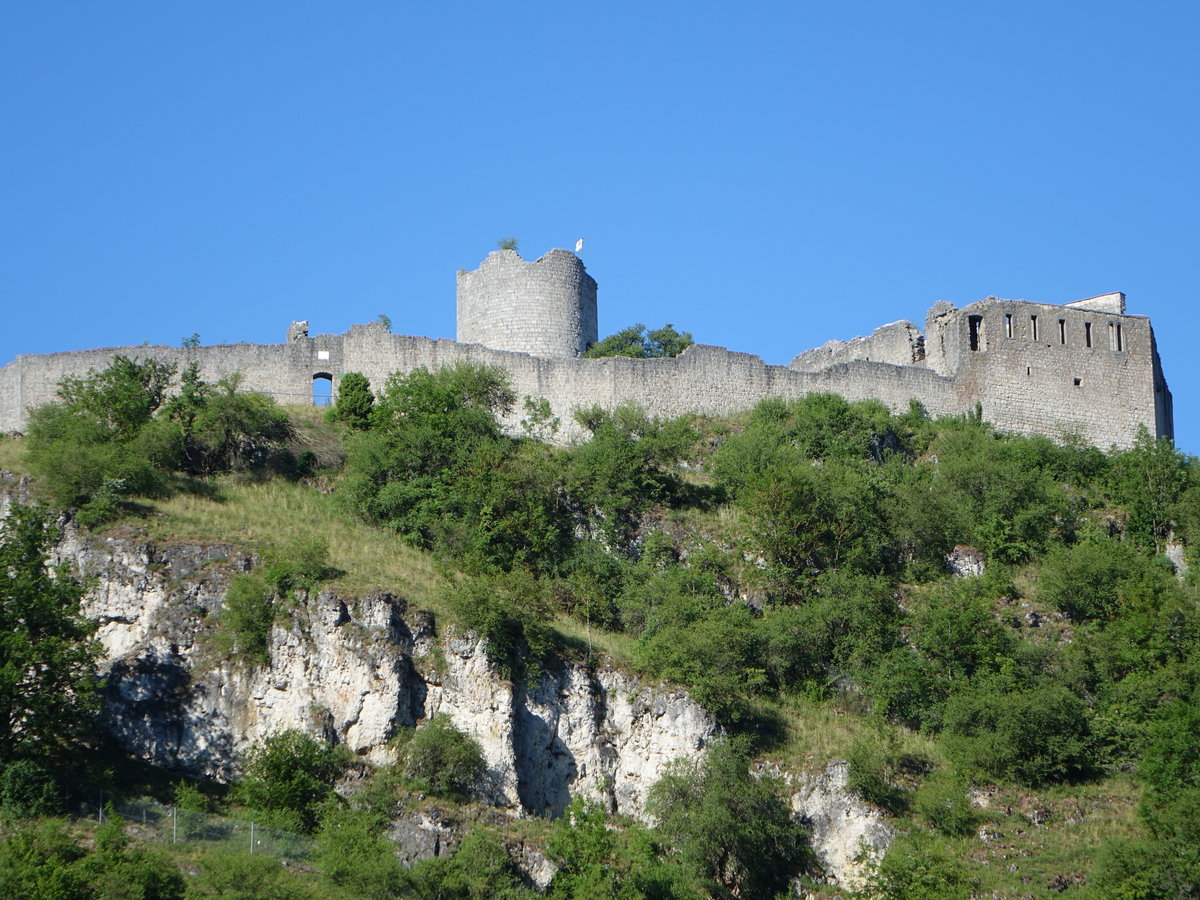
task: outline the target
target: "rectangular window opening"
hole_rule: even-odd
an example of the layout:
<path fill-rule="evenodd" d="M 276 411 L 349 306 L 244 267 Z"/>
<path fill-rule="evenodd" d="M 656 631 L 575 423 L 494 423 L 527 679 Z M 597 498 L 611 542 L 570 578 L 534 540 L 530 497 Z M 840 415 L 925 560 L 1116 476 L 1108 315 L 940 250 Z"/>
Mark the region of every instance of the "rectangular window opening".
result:
<path fill-rule="evenodd" d="M 983 321 L 982 316 L 975 315 L 968 318 L 969 332 L 969 346 L 972 351 L 976 351 L 980 350 L 982 339 Z"/>
<path fill-rule="evenodd" d="M 1088 322 L 1084 322 L 1085 338 L 1085 345 L 1088 349 L 1092 347 L 1092 323 Z"/>
<path fill-rule="evenodd" d="M 1116 323 L 1116 351 L 1123 351 L 1123 346 L 1122 327 L 1121 323 Z"/>
<path fill-rule="evenodd" d="M 1027 376 L 1031 376 L 1031 367 L 1026 366 L 1026 372 Z"/>
<path fill-rule="evenodd" d="M 1081 378 L 1077 377 L 1076 376 L 1073 380 L 1074 382 L 1074 386 L 1079 387 L 1081 384 Z"/>
<path fill-rule="evenodd" d="M 1039 339 L 1038 330 L 1038 318 L 1035 314 L 1030 316 L 1031 328 L 1031 339 L 1035 341 Z"/>
<path fill-rule="evenodd" d="M 1110 349 L 1114 351 L 1118 349 L 1117 344 L 1116 330 L 1114 323 L 1110 322 L 1108 324 L 1109 341 Z"/>
<path fill-rule="evenodd" d="M 1013 338 L 1013 331 L 1012 314 L 1005 314 L 1005 320 L 1006 338 Z"/>
<path fill-rule="evenodd" d="M 1058 326 L 1060 345 L 1065 345 L 1066 342 L 1065 337 L 1066 333 L 1065 324 L 1066 324 L 1065 319 L 1058 319 Z"/>

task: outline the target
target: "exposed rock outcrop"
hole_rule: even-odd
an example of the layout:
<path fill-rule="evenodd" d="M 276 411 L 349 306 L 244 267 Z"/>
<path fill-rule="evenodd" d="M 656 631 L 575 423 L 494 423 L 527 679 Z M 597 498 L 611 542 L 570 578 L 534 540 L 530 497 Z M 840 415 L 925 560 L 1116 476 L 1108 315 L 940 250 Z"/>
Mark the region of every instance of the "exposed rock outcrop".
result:
<path fill-rule="evenodd" d="M 866 802 L 848 789 L 848 763 L 836 760 L 829 763 L 821 773 L 789 779 L 792 791 L 791 804 L 793 812 L 810 829 L 810 842 L 828 877 L 842 887 L 853 890 L 862 889 L 895 838 L 895 830 L 880 809 Z"/>
<path fill-rule="evenodd" d="M 98 623 L 108 671 L 107 703 L 111 727 L 118 740 L 131 751 L 153 762 L 222 779 L 233 777 L 247 749 L 273 733 L 294 727 L 341 742 L 361 756 L 382 762 L 395 731 L 442 712 L 481 743 L 490 775 L 481 799 L 520 812 L 556 815 L 578 793 L 598 799 L 611 811 L 641 816 L 646 792 L 673 758 L 698 755 L 716 731 L 712 717 L 682 692 L 647 686 L 624 673 L 566 662 L 530 686 L 504 680 L 487 658 L 485 645 L 473 633 L 436 635 L 430 615 L 410 610 L 403 599 L 382 591 L 347 599 L 328 591 L 296 595 L 293 607 L 269 636 L 269 666 L 255 666 L 220 656 L 211 641 L 231 576 L 251 568 L 252 560 L 227 543 L 158 545 L 135 535 L 86 536 L 68 522 L 59 555 L 92 582 L 84 608 Z"/>
<path fill-rule="evenodd" d="M 986 559 L 980 551 L 962 544 L 958 544 L 946 556 L 946 571 L 950 574 L 960 577 L 973 577 L 983 575 L 986 569 Z"/>

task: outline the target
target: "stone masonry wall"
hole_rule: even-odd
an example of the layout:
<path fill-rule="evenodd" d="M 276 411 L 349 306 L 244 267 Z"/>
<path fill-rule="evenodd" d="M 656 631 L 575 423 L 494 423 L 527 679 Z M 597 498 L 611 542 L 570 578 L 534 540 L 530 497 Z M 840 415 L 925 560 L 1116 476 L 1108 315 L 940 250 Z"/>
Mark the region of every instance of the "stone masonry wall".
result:
<path fill-rule="evenodd" d="M 894 411 L 903 411 L 914 398 L 933 416 L 968 413 L 980 404 L 984 418 L 1005 430 L 1060 436 L 1074 432 L 1097 447 L 1130 446 L 1142 424 L 1153 436 L 1171 435 L 1171 402 L 1147 318 L 1014 301 L 985 300 L 959 310 L 944 302 L 930 311 L 926 364 L 905 365 L 851 358 L 811 372 L 764 364 L 758 356 L 697 344 L 675 359 L 653 359 L 552 357 L 494 349 L 475 344 L 391 334 L 381 323 L 353 326 L 346 334 L 309 336 L 300 328 L 280 345 L 241 344 L 193 348 L 131 347 L 20 357 L 0 369 L 0 431 L 22 430 L 29 407 L 52 401 L 60 378 L 105 367 L 115 354 L 163 360 L 182 367 L 195 360 L 207 381 L 240 372 L 244 389 L 262 391 L 285 403 L 311 402 L 313 377 L 359 371 L 379 390 L 389 374 L 423 366 L 432 370 L 461 361 L 500 366 L 508 372 L 519 402 L 504 424 L 518 434 L 522 397 L 546 398 L 563 424 L 557 438 L 567 442 L 585 437 L 571 414 L 576 408 L 635 401 L 660 417 L 686 414 L 727 415 L 746 410 L 765 397 L 798 398 L 813 392 L 833 392 L 852 400 L 879 399 Z M 1038 317 L 1039 337 L 1032 337 L 1032 315 Z M 1086 346 L 1086 325 L 1091 325 L 1092 347 Z M 1120 326 L 1120 350 L 1114 347 Z"/>
<path fill-rule="evenodd" d="M 831 340 L 820 347 L 806 351 L 793 359 L 789 367 L 799 371 L 819 371 L 835 363 L 859 360 L 882 362 L 905 366 L 919 364 L 924 360 L 924 339 L 920 331 L 909 321 L 900 321 L 879 327 L 868 337 L 855 337 L 849 341 Z"/>
<path fill-rule="evenodd" d="M 576 357 L 597 339 L 596 283 L 575 254 L 556 248 L 533 262 L 524 262 L 513 249 L 491 252 L 476 271 L 460 271 L 457 280 L 457 340 L 462 343 L 477 343 L 495 349 L 523 352 L 549 357 Z"/>
<path fill-rule="evenodd" d="M 519 405 L 506 419 L 508 429 L 518 432 L 523 396 L 545 397 L 562 421 L 559 439 L 568 441 L 585 437 L 571 416 L 574 409 L 599 404 L 610 407 L 625 401 L 639 403 L 661 417 L 692 413 L 723 416 L 747 409 L 766 396 L 796 398 L 818 391 L 836 392 L 851 399 L 879 398 L 897 411 L 906 408 L 910 397 L 920 399 L 933 414 L 959 413 L 952 381 L 924 369 L 858 361 L 837 365 L 821 372 L 797 372 L 783 366 L 766 366 L 758 356 L 695 344 L 678 358 L 653 360 L 549 358 L 489 349 L 480 345 L 391 334 L 379 323 L 353 327 L 346 335 L 320 335 L 283 345 L 236 345 L 193 348 L 135 347 L 20 357 L 0 370 L 5 406 L 0 412 L 0 431 L 22 430 L 26 408 L 54 400 L 56 383 L 63 375 L 84 375 L 90 369 L 103 369 L 117 352 L 136 358 L 155 358 L 182 366 L 196 359 L 206 380 L 240 371 L 243 389 L 263 391 L 283 402 L 310 402 L 312 377 L 319 373 L 363 372 L 377 391 L 390 373 L 423 366 L 432 370 L 461 361 L 500 366 L 509 372 Z"/>
<path fill-rule="evenodd" d="M 1073 433 L 1102 448 L 1131 446 L 1143 424 L 1151 435 L 1172 437 L 1171 402 L 1148 318 L 1092 310 L 1017 301 L 985 300 L 943 317 L 939 339 L 959 347 L 955 389 L 961 406 L 980 404 L 983 417 L 1012 432 L 1058 437 Z M 936 340 L 932 332 L 927 335 L 927 343 Z"/>

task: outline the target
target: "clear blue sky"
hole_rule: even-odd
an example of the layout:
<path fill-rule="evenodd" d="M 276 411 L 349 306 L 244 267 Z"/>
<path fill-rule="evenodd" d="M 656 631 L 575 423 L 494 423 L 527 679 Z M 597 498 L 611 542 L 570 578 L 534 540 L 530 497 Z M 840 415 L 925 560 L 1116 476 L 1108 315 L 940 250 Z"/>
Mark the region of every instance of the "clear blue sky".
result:
<path fill-rule="evenodd" d="M 690 330 L 699 339 L 785 363 L 802 350 L 906 317 L 918 323 L 938 298 L 961 305 L 991 295 L 1058 303 L 1115 290 L 1126 291 L 1130 312 L 1152 316 L 1175 402 L 1178 444 L 1200 453 L 1200 319 L 1193 297 L 1200 233 L 1200 5 L 1182 2 L 828 3 L 573 3 L 47 2 L 0 8 L 0 364 L 19 354 L 146 342 L 173 344 L 196 332 L 204 342 L 280 342 L 291 319 L 310 319 L 313 332 L 337 332 L 386 312 L 398 333 L 453 337 L 455 270 L 475 267 L 501 236 L 516 235 L 527 259 L 585 237 L 583 258 L 599 283 L 601 334 L 638 321 Z"/>

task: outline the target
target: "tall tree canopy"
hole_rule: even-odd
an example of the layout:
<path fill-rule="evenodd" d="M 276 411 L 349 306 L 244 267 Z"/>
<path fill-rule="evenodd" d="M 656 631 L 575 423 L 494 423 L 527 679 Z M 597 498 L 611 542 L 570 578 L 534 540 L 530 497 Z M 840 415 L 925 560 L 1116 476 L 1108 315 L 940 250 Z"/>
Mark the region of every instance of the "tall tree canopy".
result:
<path fill-rule="evenodd" d="M 49 551 L 58 534 L 46 514 L 38 509 L 16 505 L 0 524 L 0 768 L 25 757 L 46 761 L 60 756 L 80 737 L 98 703 L 96 665 L 100 646 L 91 639 L 96 626 L 79 612 L 83 588 L 66 570 L 49 567 Z"/>

